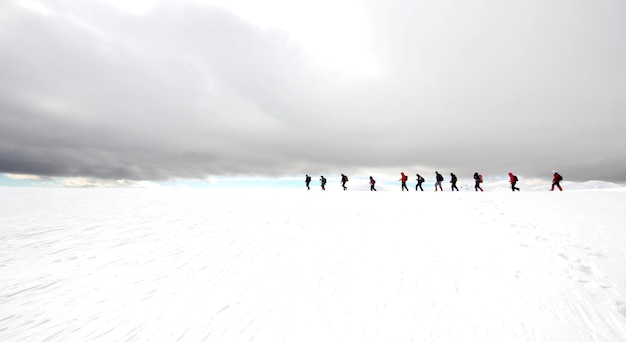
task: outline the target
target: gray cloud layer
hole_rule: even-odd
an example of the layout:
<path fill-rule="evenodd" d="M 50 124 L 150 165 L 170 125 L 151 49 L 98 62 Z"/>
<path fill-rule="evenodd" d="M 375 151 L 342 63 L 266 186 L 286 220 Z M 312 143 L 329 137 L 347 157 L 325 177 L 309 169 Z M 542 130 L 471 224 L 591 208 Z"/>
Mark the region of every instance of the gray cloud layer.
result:
<path fill-rule="evenodd" d="M 457 173 L 505 173 L 511 170 L 531 176 L 547 176 L 554 167 L 568 174 L 568 179 L 626 181 L 626 141 L 624 137 L 626 100 L 626 5 L 621 1 L 525 2 L 521 3 L 444 1 L 435 3 L 397 0 L 371 4 L 373 47 L 383 72 L 375 76 L 333 72 L 318 67 L 284 31 L 257 28 L 227 11 L 192 3 L 163 5 L 142 16 L 131 16 L 94 3 L 47 2 L 57 14 L 51 16 L 25 9 L 10 0 L 0 7 L 0 172 L 45 175 L 159 180 L 177 177 L 201 178 L 210 175 L 280 175 L 400 167 L 453 170 Z"/>

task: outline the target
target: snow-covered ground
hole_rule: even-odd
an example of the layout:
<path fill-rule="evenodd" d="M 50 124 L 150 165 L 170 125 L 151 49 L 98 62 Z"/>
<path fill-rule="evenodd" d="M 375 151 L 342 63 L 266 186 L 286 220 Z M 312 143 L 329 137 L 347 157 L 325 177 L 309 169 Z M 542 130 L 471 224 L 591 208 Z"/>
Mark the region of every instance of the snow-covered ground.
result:
<path fill-rule="evenodd" d="M 0 188 L 0 341 L 505 341 L 626 341 L 626 192 L 601 190 L 546 192 L 402 192 L 398 191 L 378 192 L 228 190 Z"/>

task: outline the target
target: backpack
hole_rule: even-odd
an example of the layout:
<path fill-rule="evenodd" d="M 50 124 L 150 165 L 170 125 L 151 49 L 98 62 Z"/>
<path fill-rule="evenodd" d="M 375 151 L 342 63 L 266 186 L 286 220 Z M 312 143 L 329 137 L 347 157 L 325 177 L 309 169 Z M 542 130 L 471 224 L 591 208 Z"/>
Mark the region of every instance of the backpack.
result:
<path fill-rule="evenodd" d="M 478 178 L 479 183 L 482 183 L 483 181 L 482 174 L 481 176 L 479 173 Z"/>
<path fill-rule="evenodd" d="M 517 183 L 518 179 L 518 178 L 515 174 L 514 177 L 514 181 L 516 181 Z"/>
<path fill-rule="evenodd" d="M 345 176 L 345 180 L 347 183 L 348 179 L 348 176 Z"/>
<path fill-rule="evenodd" d="M 561 181 L 563 180 L 563 178 L 559 173 L 558 175 L 558 180 Z"/>
<path fill-rule="evenodd" d="M 425 181 L 425 180 L 421 175 L 419 178 L 419 182 L 421 183 Z"/>

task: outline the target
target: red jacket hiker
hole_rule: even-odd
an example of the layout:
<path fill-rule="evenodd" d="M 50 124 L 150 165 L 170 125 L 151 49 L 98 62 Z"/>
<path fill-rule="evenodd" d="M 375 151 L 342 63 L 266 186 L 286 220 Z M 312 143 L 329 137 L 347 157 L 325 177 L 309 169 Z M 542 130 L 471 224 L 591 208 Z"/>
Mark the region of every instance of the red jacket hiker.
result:
<path fill-rule="evenodd" d="M 520 189 L 515 186 L 517 181 L 516 176 L 511 172 L 509 172 L 510 181 L 511 185 L 512 191 L 516 191 L 514 190 L 520 191 Z"/>
<path fill-rule="evenodd" d="M 562 179 L 558 172 L 553 170 L 553 177 L 552 186 L 550 191 L 553 191 L 555 186 L 557 186 L 558 187 L 560 191 L 562 191 L 562 187 L 560 186 L 560 182 Z"/>
<path fill-rule="evenodd" d="M 403 192 L 406 188 L 406 191 L 409 191 L 407 187 L 406 182 L 408 179 L 408 177 L 403 173 L 405 172 L 401 172 L 401 177 L 400 181 L 402 182 L 402 190 Z"/>

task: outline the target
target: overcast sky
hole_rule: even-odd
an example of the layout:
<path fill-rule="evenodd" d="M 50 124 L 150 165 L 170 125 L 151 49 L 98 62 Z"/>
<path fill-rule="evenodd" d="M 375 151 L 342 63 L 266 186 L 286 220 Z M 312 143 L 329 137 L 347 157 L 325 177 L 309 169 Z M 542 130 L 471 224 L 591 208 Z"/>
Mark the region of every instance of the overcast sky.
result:
<path fill-rule="evenodd" d="M 453 171 L 459 175 L 520 173 L 530 177 L 549 177 L 555 168 L 572 180 L 626 181 L 626 2 L 618 0 L 434 1 L 398 0 L 324 0 L 304 2 L 283 0 L 147 1 L 5 1 L 0 2 L 0 172 L 14 174 L 140 180 L 159 180 L 221 176 L 276 176 L 356 173 Z"/>

